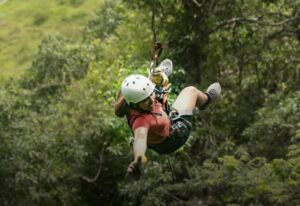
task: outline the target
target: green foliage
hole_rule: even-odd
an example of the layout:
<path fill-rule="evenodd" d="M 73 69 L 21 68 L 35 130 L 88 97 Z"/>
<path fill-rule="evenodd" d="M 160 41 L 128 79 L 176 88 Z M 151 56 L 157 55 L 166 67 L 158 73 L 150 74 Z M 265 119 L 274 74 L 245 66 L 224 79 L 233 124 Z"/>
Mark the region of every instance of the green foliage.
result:
<path fill-rule="evenodd" d="M 172 4 L 165 0 L 156 2 L 156 20 L 158 39 L 167 44 L 160 59 L 169 58 L 174 61 L 174 73 L 170 78 L 174 88 L 169 101 L 174 100 L 177 93 L 185 86 L 194 82 L 203 92 L 212 81 L 220 81 L 222 86 L 222 98 L 204 111 L 197 111 L 194 117 L 191 137 L 183 148 L 166 158 L 151 151 L 147 152 L 149 162 L 140 180 L 131 182 L 124 179 L 127 165 L 133 159 L 128 137 L 132 135 L 125 120 L 114 117 L 113 104 L 123 78 L 130 73 L 147 74 L 152 44 L 151 19 L 152 1 L 113 1 L 104 1 L 84 28 L 83 34 L 76 33 L 76 40 L 62 35 L 50 35 L 42 40 L 29 68 L 20 79 L 8 80 L 0 89 L 0 197 L 2 205 L 299 205 L 300 169 L 300 144 L 299 41 L 299 1 L 187 1 L 177 0 Z M 88 5 L 85 0 L 58 0 L 59 7 L 53 8 L 52 13 L 37 11 L 33 13 L 27 23 L 42 29 L 58 18 L 65 26 L 75 19 L 80 20 L 86 17 L 85 12 L 73 13 L 71 7 L 78 9 Z M 57 13 L 65 13 L 61 18 Z"/>
<path fill-rule="evenodd" d="M 95 54 L 96 61 L 101 61 L 104 59 L 106 64 L 112 64 L 118 62 L 120 70 L 123 72 L 138 72 L 148 73 L 144 70 L 150 65 L 148 61 L 152 47 L 150 42 L 151 35 L 149 25 L 144 23 L 150 20 L 145 16 L 140 16 L 139 13 L 127 10 L 123 2 L 117 4 L 110 1 L 105 1 L 102 7 L 88 23 L 84 32 L 84 41 L 90 45 L 91 52 Z M 139 25 L 139 30 L 137 30 L 137 25 Z"/>
<path fill-rule="evenodd" d="M 32 107 L 34 107 L 38 110 L 42 110 L 44 106 L 48 105 L 53 99 L 59 99 L 59 94 L 63 94 L 64 89 L 74 81 L 84 78 L 87 74 L 90 60 L 92 55 L 87 52 L 87 46 L 76 43 L 72 43 L 66 39 L 60 36 L 50 36 L 42 41 L 38 53 L 33 61 L 32 65 L 26 72 L 20 80 L 22 87 L 33 91 L 35 97 L 31 99 L 32 103 Z"/>
<path fill-rule="evenodd" d="M 7 89 L 7 93 L 2 93 L 4 98 L 1 104 L 1 129 L 1 140 L 6 146 L 1 152 L 1 163 L 3 167 L 0 172 L 1 176 L 7 178 L 1 183 L 6 190 L 2 192 L 1 198 L 6 200 L 7 204 L 22 205 L 58 205 L 62 204 L 77 205 L 85 204 L 84 199 L 91 195 L 81 196 L 88 190 L 95 192 L 105 191 L 110 193 L 99 197 L 102 201 L 112 195 L 117 186 L 115 182 L 110 181 L 113 175 L 122 176 L 122 169 L 115 169 L 122 164 L 115 165 L 108 162 L 122 162 L 124 155 L 120 148 L 124 147 L 128 150 L 123 130 L 126 125 L 115 118 L 111 106 L 113 99 L 108 89 L 110 85 L 104 84 L 100 75 L 92 76 L 96 73 L 92 72 L 85 80 L 74 84 L 68 88 L 64 96 L 59 102 L 51 104 L 47 109 L 39 113 L 30 109 L 30 98 L 34 98 L 33 92 L 13 87 Z M 87 184 L 82 178 L 86 176 L 94 176 L 97 170 L 99 162 L 98 155 L 105 144 L 105 161 L 103 165 L 100 181 L 102 186 L 95 189 Z M 116 174 L 107 171 L 112 170 L 116 170 Z M 105 189 L 111 187 L 111 191 Z"/>
<path fill-rule="evenodd" d="M 98 38 L 102 40 L 108 37 L 115 32 L 116 27 L 121 23 L 122 18 L 125 18 L 122 16 L 124 13 L 124 9 L 121 3 L 119 0 L 114 2 L 109 1 L 105 1 L 101 8 L 97 13 L 88 23 L 85 30 L 86 32 L 85 36 L 89 39 L 96 39 Z"/>
<path fill-rule="evenodd" d="M 28 80 L 25 79 L 25 86 L 31 88 L 35 88 L 41 85 L 51 86 L 53 84 L 57 85 L 61 85 L 70 83 L 74 79 L 80 79 L 84 77 L 87 73 L 89 60 L 88 55 L 85 51 L 85 47 L 77 44 L 72 44 L 65 39 L 61 37 L 57 36 L 50 36 L 42 41 L 38 54 L 33 62 L 32 67 L 28 69 Z"/>
<path fill-rule="evenodd" d="M 258 116 L 255 122 L 249 127 L 244 131 L 243 136 L 248 139 L 248 143 L 252 154 L 260 156 L 262 155 L 268 158 L 272 159 L 276 157 L 282 157 L 287 151 L 287 147 L 291 144 L 298 140 L 295 139 L 297 124 L 300 118 L 300 111 L 299 104 L 296 103 L 300 101 L 300 93 L 297 92 L 288 97 L 282 100 L 280 97 L 270 97 L 270 103 L 263 108 L 258 111 Z"/>

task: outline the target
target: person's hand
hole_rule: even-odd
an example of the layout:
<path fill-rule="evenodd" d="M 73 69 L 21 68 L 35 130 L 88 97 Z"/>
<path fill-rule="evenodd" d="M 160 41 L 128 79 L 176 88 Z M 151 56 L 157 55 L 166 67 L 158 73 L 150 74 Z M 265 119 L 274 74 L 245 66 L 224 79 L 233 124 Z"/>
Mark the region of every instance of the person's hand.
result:
<path fill-rule="evenodd" d="M 169 80 L 165 73 L 163 73 L 161 68 L 159 67 L 157 67 L 152 73 L 151 71 L 150 77 L 149 75 L 150 80 L 158 86 L 164 87 L 168 85 L 169 81 Z"/>
<path fill-rule="evenodd" d="M 143 168 L 146 163 L 147 163 L 147 159 L 146 156 L 140 156 L 137 158 L 128 165 L 127 172 L 127 177 L 130 178 L 139 179 L 143 171 Z"/>

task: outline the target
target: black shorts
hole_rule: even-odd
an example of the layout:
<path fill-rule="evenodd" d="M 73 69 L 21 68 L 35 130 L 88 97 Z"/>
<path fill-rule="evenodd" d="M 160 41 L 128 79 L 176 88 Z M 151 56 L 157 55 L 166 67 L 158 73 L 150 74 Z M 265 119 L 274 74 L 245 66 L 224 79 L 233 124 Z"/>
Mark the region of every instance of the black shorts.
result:
<path fill-rule="evenodd" d="M 191 122 L 192 116 L 193 115 L 183 115 L 179 117 L 181 118 L 175 119 L 177 120 L 172 121 L 172 130 L 170 136 L 165 140 L 161 143 L 153 145 L 148 145 L 148 149 L 149 148 L 161 154 L 166 154 L 171 153 L 175 151 L 185 144 L 190 134 L 192 126 Z"/>

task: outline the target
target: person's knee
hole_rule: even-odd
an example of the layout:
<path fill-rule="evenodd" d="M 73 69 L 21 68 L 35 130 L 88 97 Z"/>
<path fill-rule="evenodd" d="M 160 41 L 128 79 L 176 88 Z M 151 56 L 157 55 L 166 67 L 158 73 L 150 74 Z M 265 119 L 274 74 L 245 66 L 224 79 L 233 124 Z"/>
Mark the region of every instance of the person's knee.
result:
<path fill-rule="evenodd" d="M 198 91 L 198 89 L 196 87 L 192 86 L 187 86 L 189 87 L 185 87 L 183 90 L 184 92 L 189 93 L 197 93 Z"/>

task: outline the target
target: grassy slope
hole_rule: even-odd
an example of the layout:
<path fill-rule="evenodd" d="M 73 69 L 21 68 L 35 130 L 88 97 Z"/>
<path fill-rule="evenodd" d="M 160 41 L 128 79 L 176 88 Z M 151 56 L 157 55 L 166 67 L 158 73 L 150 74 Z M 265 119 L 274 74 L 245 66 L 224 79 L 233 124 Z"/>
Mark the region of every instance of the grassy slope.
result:
<path fill-rule="evenodd" d="M 51 34 L 59 33 L 68 37 L 69 38 L 75 38 L 80 34 L 86 23 L 91 17 L 93 13 L 98 9 L 102 1 L 96 0 L 53 0 L 49 1 L 35 0 L 30 0 L 26 1 L 22 0 L 9 0 L 0 6 L 0 83 L 10 77 L 18 77 L 30 64 L 33 56 L 37 51 L 38 45 L 41 39 L 45 36 Z M 82 2 L 81 4 L 77 5 L 72 4 L 72 2 Z"/>

